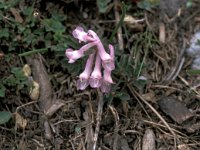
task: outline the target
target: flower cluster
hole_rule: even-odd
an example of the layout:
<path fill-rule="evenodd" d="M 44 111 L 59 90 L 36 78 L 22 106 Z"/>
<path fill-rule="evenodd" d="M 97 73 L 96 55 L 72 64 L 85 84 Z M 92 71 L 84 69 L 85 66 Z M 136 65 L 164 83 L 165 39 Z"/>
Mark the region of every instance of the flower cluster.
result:
<path fill-rule="evenodd" d="M 82 57 L 84 57 L 86 51 L 93 47 L 97 50 L 90 54 L 87 60 L 84 71 L 79 75 L 79 78 L 77 82 L 77 88 L 81 90 L 83 90 L 89 85 L 93 88 L 100 88 L 103 93 L 107 93 L 110 92 L 110 88 L 113 83 L 113 81 L 111 76 L 111 72 L 115 69 L 114 58 L 114 48 L 110 43 L 109 46 L 109 54 L 105 51 L 104 47 L 100 39 L 97 34 L 93 31 L 92 30 L 88 30 L 87 32 L 84 31 L 82 27 L 76 27 L 72 34 L 73 34 L 74 38 L 78 39 L 79 43 L 84 42 L 88 43 L 87 44 L 83 46 L 78 50 L 74 50 L 70 48 L 66 49 L 65 53 L 69 63 L 73 63 L 78 59 Z M 103 72 L 103 78 L 102 75 L 102 69 L 104 69 Z"/>

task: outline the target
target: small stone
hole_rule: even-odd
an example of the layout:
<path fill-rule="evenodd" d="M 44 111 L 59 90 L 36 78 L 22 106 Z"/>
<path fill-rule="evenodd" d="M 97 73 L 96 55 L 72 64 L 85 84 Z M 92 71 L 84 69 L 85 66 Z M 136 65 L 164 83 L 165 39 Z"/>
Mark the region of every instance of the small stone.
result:
<path fill-rule="evenodd" d="M 155 135 L 152 129 L 146 129 L 145 133 L 143 137 L 142 148 L 142 150 L 155 150 Z"/>

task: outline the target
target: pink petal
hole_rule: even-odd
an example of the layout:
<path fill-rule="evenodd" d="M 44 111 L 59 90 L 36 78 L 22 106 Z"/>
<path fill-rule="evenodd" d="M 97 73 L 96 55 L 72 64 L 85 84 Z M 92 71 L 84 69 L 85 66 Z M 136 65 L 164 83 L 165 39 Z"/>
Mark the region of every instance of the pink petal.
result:
<path fill-rule="evenodd" d="M 96 56 L 95 65 L 94 69 L 90 77 L 89 82 L 91 87 L 96 88 L 100 87 L 102 82 L 102 78 L 101 67 L 101 59 L 99 55 L 97 54 Z"/>
<path fill-rule="evenodd" d="M 83 28 L 78 26 L 79 27 L 75 27 L 77 28 L 72 32 L 72 34 L 74 37 L 75 38 L 79 40 L 79 42 L 83 42 L 81 41 L 86 42 L 90 42 L 96 40 L 94 39 L 87 34 L 84 30 Z"/>
<path fill-rule="evenodd" d="M 83 53 L 92 47 L 96 45 L 97 45 L 98 41 L 94 41 L 92 42 L 91 42 L 81 47 L 79 50 Z"/>
<path fill-rule="evenodd" d="M 106 52 L 102 43 L 100 40 L 100 39 L 94 31 L 90 30 L 87 32 L 94 37 L 93 38 L 99 41 L 97 45 L 98 53 L 100 56 L 103 62 L 104 61 L 111 61 L 112 59 L 110 55 Z"/>
<path fill-rule="evenodd" d="M 109 70 L 104 70 L 104 73 L 103 80 L 108 83 L 113 84 L 114 83 L 111 76 L 111 71 Z"/>
<path fill-rule="evenodd" d="M 111 61 L 104 61 L 102 62 L 102 66 L 103 66 L 105 70 L 110 70 L 111 71 L 115 69 L 115 65 L 113 60 L 109 60 Z"/>
<path fill-rule="evenodd" d="M 83 90 L 89 85 L 89 79 L 92 69 L 92 67 L 94 59 L 95 54 L 90 54 L 88 59 L 87 60 L 86 65 L 84 70 L 79 76 L 79 80 L 77 81 L 77 85 L 76 83 L 78 89 Z"/>
<path fill-rule="evenodd" d="M 103 61 L 102 64 L 105 70 L 114 70 L 115 69 L 114 56 L 114 47 L 110 44 L 109 43 L 109 48 L 110 52 L 111 60 L 107 61 Z"/>
<path fill-rule="evenodd" d="M 89 84 L 88 79 L 81 79 L 77 80 L 77 81 L 76 85 L 78 89 L 82 90 L 86 89 L 86 88 Z"/>
<path fill-rule="evenodd" d="M 100 88 L 102 93 L 109 93 L 111 90 L 111 84 L 107 83 L 108 82 L 103 81 L 101 87 Z"/>
<path fill-rule="evenodd" d="M 90 78 L 89 81 L 90 86 L 93 88 L 99 88 L 101 86 L 102 82 L 102 78 Z"/>
<path fill-rule="evenodd" d="M 67 48 L 65 54 L 68 59 L 69 59 L 69 63 L 73 63 L 74 62 L 78 59 L 84 56 L 84 53 L 82 51 L 78 50 L 73 51 L 70 47 L 68 50 Z"/>
<path fill-rule="evenodd" d="M 113 60 L 115 56 L 114 49 L 113 45 L 109 44 L 109 47 L 108 45 L 110 52 L 110 54 L 111 56 Z"/>

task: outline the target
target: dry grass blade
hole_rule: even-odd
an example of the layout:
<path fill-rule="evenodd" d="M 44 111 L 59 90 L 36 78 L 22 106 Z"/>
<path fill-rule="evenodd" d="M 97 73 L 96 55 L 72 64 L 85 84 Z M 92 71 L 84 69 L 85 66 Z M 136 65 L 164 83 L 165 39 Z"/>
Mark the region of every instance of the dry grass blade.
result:
<path fill-rule="evenodd" d="M 119 46 L 119 50 L 123 51 L 124 47 L 124 44 L 122 36 L 122 30 L 120 26 L 117 31 L 117 34 Z M 120 20 L 119 11 L 118 13 L 118 8 L 117 8 L 119 4 L 117 3 L 119 3 L 118 0 L 114 0 L 114 7 L 116 22 L 116 24 L 118 24 Z"/>

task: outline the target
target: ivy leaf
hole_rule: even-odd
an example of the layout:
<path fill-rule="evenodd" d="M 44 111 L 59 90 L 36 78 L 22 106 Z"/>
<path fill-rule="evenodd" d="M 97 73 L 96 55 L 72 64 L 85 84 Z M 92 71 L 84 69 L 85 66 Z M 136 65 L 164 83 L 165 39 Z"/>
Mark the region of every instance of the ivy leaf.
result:
<path fill-rule="evenodd" d="M 3 124 L 9 121 L 12 116 L 12 114 L 10 112 L 6 111 L 1 111 L 0 114 L 0 124 Z"/>

